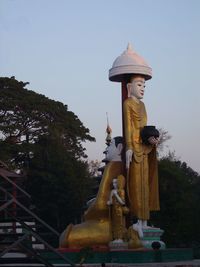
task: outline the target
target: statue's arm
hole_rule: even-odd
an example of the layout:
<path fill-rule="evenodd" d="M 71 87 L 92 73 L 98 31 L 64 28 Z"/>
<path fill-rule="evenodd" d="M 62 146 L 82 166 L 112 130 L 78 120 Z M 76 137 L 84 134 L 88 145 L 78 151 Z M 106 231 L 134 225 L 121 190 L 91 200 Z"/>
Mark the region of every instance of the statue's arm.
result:
<path fill-rule="evenodd" d="M 133 150 L 130 149 L 126 151 L 126 169 L 129 169 L 130 165 L 130 164 L 132 161 L 133 154 Z"/>
<path fill-rule="evenodd" d="M 131 119 L 132 119 L 131 116 L 131 110 L 128 104 L 129 103 L 125 101 L 123 105 L 124 122 L 125 137 L 126 145 L 126 150 L 133 150 L 132 143 L 132 136 Z"/>
<path fill-rule="evenodd" d="M 127 102 L 124 102 L 123 106 L 124 122 L 125 135 L 126 147 L 126 168 L 129 169 L 130 164 L 132 160 L 133 153 L 132 138 L 131 118 L 131 110 Z"/>
<path fill-rule="evenodd" d="M 125 204 L 124 200 L 120 197 L 117 191 L 115 192 L 114 193 L 114 194 L 117 200 L 121 205 L 125 205 Z"/>

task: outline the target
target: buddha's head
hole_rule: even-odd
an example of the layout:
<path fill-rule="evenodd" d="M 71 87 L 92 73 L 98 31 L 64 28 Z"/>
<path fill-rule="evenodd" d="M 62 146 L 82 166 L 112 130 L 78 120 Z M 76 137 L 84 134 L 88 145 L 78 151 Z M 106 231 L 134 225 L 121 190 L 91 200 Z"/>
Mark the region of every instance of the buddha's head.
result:
<path fill-rule="evenodd" d="M 139 100 L 143 98 L 144 94 L 145 84 L 145 80 L 144 76 L 140 75 L 134 75 L 130 78 L 130 82 L 128 84 L 127 82 L 128 97 L 131 97 L 137 100 Z"/>
<path fill-rule="evenodd" d="M 106 160 L 109 161 L 119 161 L 123 160 L 121 158 L 121 154 L 123 147 L 122 141 L 122 137 L 116 137 L 112 139 L 110 145 L 107 147 L 106 152 Z"/>
<path fill-rule="evenodd" d="M 115 189 L 119 188 L 118 187 L 118 180 L 117 179 L 113 179 L 112 182 L 114 190 Z"/>

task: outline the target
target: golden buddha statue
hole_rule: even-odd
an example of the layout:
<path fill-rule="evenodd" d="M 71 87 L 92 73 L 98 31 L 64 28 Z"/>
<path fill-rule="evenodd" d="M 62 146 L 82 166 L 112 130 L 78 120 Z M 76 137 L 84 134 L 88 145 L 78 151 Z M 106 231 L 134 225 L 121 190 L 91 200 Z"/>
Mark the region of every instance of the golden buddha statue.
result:
<path fill-rule="evenodd" d="M 156 144 L 158 143 L 158 139 L 151 135 L 148 140 L 149 144 L 147 145 L 142 142 L 141 131 L 147 124 L 147 116 L 145 106 L 141 99 L 143 98 L 145 86 L 145 80 L 143 75 L 133 75 L 130 81 L 127 85 L 128 97 L 123 104 L 123 111 L 125 135 L 126 153 L 127 184 L 127 193 L 129 201 L 129 207 L 131 214 L 135 215 L 139 220 L 141 227 L 147 227 L 147 221 L 150 216 L 150 211 L 154 211 L 159 210 L 158 176 L 157 170 L 156 149 Z"/>
<path fill-rule="evenodd" d="M 147 116 L 145 106 L 141 99 L 143 98 L 145 87 L 145 80 L 150 79 L 152 75 L 151 69 L 142 58 L 134 52 L 129 44 L 127 50 L 115 60 L 112 67 L 109 71 L 109 79 L 112 81 L 122 82 L 123 119 L 124 139 L 126 153 L 124 162 L 122 162 L 121 155 L 123 145 L 122 138 L 117 137 L 110 141 L 111 128 L 107 127 L 107 144 L 111 144 L 108 148 L 106 157 L 109 162 L 105 168 L 96 199 L 92 203 L 84 215 L 84 221 L 80 224 L 74 225 L 70 224 L 62 234 L 60 238 L 60 247 L 78 248 L 90 246 L 107 246 L 112 241 L 118 240 L 123 241 L 126 230 L 125 225 L 125 213 L 129 210 L 130 214 L 127 219 L 130 225 L 130 220 L 133 215 L 137 217 L 138 221 L 128 228 L 128 232 L 126 236 L 128 242 L 129 248 L 141 248 L 143 243 L 141 241 L 143 233 L 143 229 L 147 226 L 147 221 L 150 217 L 150 211 L 155 211 L 159 210 L 158 175 L 156 153 L 156 147 L 158 140 L 155 135 L 150 135 L 144 142 L 142 133 L 147 125 Z M 131 77 L 127 84 L 128 98 L 124 101 L 126 97 L 126 81 Z M 126 194 L 126 200 L 128 208 L 124 207 Z M 112 183 L 114 187 L 112 191 L 109 190 Z M 125 173 L 125 164 L 126 166 L 126 180 L 124 179 Z"/>

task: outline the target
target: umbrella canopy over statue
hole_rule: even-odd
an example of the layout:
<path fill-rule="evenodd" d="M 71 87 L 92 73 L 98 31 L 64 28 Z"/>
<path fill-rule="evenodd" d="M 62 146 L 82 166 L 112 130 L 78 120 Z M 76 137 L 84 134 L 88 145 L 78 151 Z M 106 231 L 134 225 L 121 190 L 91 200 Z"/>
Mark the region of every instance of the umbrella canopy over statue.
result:
<path fill-rule="evenodd" d="M 109 71 L 109 79 L 110 81 L 121 82 L 127 79 L 127 76 L 129 76 L 133 74 L 139 74 L 144 76 L 146 81 L 152 78 L 152 70 L 143 58 L 135 52 L 132 48 L 130 44 L 128 44 L 127 48 L 121 55 L 117 57 L 113 64 L 111 69 Z"/>

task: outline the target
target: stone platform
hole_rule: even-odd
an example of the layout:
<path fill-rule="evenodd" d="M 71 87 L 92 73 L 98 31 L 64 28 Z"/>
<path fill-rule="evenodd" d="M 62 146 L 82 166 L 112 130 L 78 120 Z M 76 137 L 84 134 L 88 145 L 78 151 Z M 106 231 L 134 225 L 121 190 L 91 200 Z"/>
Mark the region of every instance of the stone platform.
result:
<path fill-rule="evenodd" d="M 122 264 L 110 263 L 105 265 L 105 267 L 200 267 L 200 260 L 194 260 L 192 261 L 176 262 L 160 263 L 156 263 L 138 264 Z M 28 264 L 10 263 L 6 263 L 4 264 L 0 264 L 1 267 L 45 267 L 45 265 L 36 263 L 34 264 Z M 76 267 L 82 266 L 83 267 L 100 267 L 103 265 L 99 264 L 85 264 L 81 265 L 77 264 Z M 55 267 L 69 267 L 72 265 L 64 264 L 54 264 Z"/>
<path fill-rule="evenodd" d="M 91 266 L 101 266 L 100 263 L 104 263 L 108 266 L 136 266 L 134 265 L 143 266 L 147 266 L 147 264 L 154 264 L 150 266 L 167 266 L 166 263 L 173 262 L 177 264 L 172 266 L 182 266 L 177 262 L 193 261 L 193 249 L 175 249 L 153 250 L 144 249 L 142 250 L 121 250 L 111 251 L 105 250 L 99 251 L 87 248 L 89 249 L 77 251 L 79 250 L 60 250 L 61 253 L 67 258 L 76 264 L 83 263 L 83 266 L 90 266 L 87 264 L 91 264 Z M 61 264 L 65 262 L 63 262 L 55 257 L 52 253 L 48 252 L 42 255 L 46 257 L 54 264 Z M 158 264 L 165 263 L 165 265 L 160 265 Z"/>

